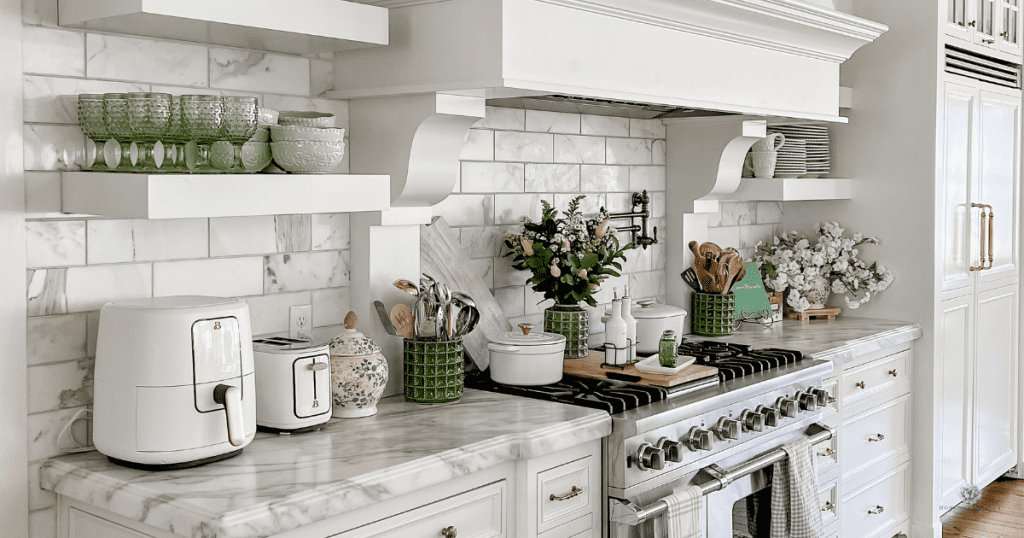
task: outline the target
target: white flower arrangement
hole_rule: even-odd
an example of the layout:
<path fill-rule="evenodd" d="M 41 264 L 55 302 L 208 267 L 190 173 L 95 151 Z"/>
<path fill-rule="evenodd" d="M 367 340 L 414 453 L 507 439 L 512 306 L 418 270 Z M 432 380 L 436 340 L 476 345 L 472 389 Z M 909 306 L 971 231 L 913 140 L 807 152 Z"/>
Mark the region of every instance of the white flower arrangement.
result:
<path fill-rule="evenodd" d="M 820 290 L 822 277 L 826 281 L 830 291 L 836 294 L 851 294 L 844 298 L 848 307 L 854 309 L 869 301 L 872 296 L 888 288 L 894 278 L 893 272 L 877 262 L 869 265 L 859 258 L 859 246 L 867 244 L 878 244 L 878 239 L 855 234 L 852 239 L 842 237 L 844 230 L 837 222 L 818 224 L 820 236 L 813 247 L 808 239 L 800 237 L 795 231 L 774 238 L 773 244 L 764 246 L 758 242 L 756 258 L 766 285 L 774 291 L 783 293 L 788 289 L 787 304 L 799 313 L 807 310 L 811 305 L 808 295 Z"/>

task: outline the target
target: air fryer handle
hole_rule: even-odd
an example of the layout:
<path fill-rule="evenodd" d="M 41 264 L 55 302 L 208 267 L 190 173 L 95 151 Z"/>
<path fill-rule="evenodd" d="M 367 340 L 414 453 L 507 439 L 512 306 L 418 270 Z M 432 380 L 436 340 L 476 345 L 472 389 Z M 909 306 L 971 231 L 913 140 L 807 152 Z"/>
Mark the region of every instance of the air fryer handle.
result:
<path fill-rule="evenodd" d="M 236 387 L 230 385 L 220 384 L 214 388 L 214 401 L 225 406 L 226 417 L 229 442 L 234 446 L 241 446 L 244 441 L 244 430 L 243 417 L 241 407 L 241 391 Z"/>

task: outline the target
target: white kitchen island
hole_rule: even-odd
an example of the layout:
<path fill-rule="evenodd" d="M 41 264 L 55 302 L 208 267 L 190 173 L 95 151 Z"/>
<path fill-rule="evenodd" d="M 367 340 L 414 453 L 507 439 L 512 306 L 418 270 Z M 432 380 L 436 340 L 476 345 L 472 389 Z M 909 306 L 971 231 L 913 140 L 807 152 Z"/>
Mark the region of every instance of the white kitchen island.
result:
<path fill-rule="evenodd" d="M 606 412 L 467 389 L 459 403 L 426 405 L 405 402 L 400 396 L 383 399 L 377 416 L 360 419 L 332 419 L 323 431 L 292 435 L 261 434 L 235 458 L 186 470 L 149 472 L 118 466 L 96 452 L 57 458 L 46 463 L 41 470 L 42 487 L 58 493 L 58 537 L 142 537 L 249 538 L 280 535 L 289 537 L 384 536 L 409 527 L 424 527 L 440 537 L 450 526 L 461 536 L 600 536 L 600 439 L 611 432 L 611 420 Z M 570 494 L 575 486 L 584 492 L 562 501 L 548 498 Z"/>

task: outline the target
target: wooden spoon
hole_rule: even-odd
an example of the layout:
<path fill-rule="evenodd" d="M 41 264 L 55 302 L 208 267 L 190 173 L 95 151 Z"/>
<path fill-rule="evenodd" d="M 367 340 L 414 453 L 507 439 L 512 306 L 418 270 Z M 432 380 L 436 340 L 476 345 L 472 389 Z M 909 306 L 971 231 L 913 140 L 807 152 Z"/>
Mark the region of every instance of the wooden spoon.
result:
<path fill-rule="evenodd" d="M 413 315 L 408 305 L 400 303 L 395 305 L 392 309 L 390 314 L 390 318 L 396 329 L 399 334 L 408 339 L 412 339 L 414 331 Z"/>
<path fill-rule="evenodd" d="M 404 279 L 400 279 L 395 281 L 394 281 L 393 285 L 397 288 L 417 298 L 419 294 L 419 290 L 415 284 L 408 280 Z"/>
<path fill-rule="evenodd" d="M 703 258 L 699 251 L 698 244 L 696 241 L 690 241 L 688 245 L 690 249 L 693 253 L 695 257 L 695 261 Z"/>
<path fill-rule="evenodd" d="M 713 243 L 709 242 L 702 243 L 699 248 L 699 251 L 702 256 L 706 257 L 710 254 L 713 259 L 716 260 L 720 258 L 723 251 L 719 246 Z"/>

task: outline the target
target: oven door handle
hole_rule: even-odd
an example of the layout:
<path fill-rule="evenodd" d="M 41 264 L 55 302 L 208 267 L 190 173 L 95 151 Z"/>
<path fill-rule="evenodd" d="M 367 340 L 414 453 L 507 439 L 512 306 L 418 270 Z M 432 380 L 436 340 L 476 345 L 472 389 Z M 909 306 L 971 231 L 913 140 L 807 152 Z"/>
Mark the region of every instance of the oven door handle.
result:
<path fill-rule="evenodd" d="M 722 489 L 730 483 L 738 479 L 758 471 L 786 458 L 787 454 L 781 447 L 765 454 L 724 470 L 716 465 L 709 466 L 702 469 L 705 473 L 713 478 L 699 486 L 704 496 Z M 655 517 L 665 514 L 668 508 L 667 502 L 663 498 L 648 505 L 640 506 L 627 500 L 611 498 L 611 510 L 610 519 L 615 523 L 633 526 L 639 525 Z M 831 439 L 835 436 L 834 428 L 818 423 L 813 423 L 808 429 L 808 439 L 812 445 Z"/>

